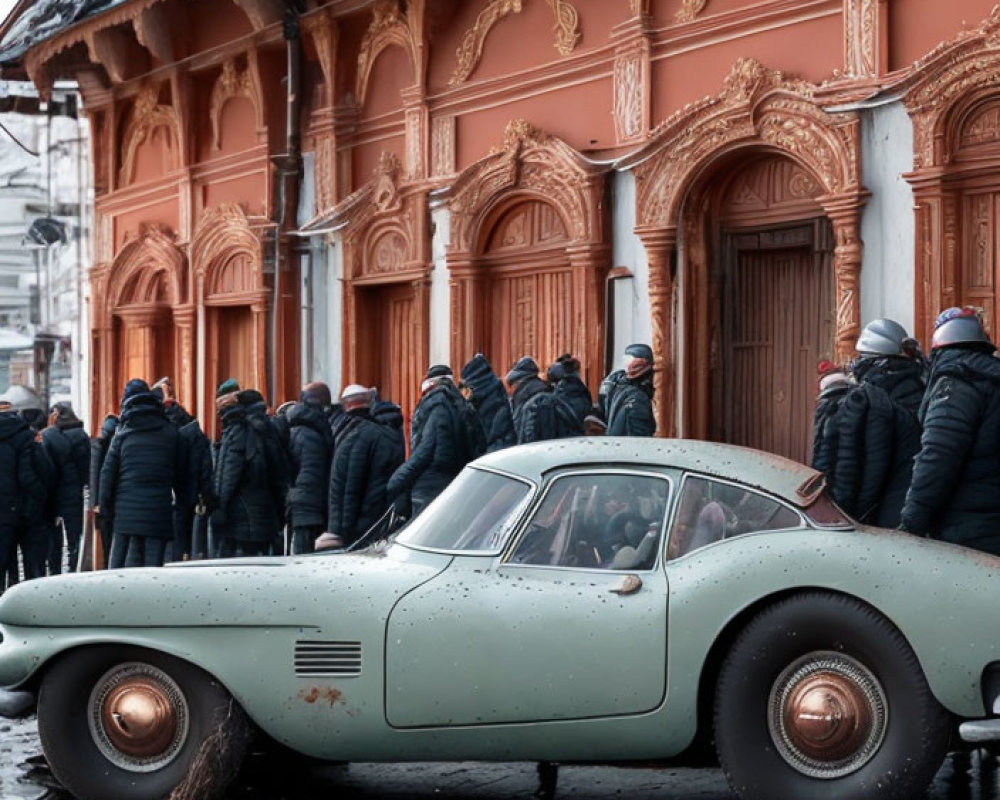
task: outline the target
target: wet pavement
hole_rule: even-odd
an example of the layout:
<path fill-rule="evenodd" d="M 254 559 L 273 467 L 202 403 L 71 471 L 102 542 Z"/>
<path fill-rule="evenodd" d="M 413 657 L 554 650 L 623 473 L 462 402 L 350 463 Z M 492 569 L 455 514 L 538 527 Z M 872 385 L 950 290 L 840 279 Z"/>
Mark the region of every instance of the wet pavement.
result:
<path fill-rule="evenodd" d="M 352 764 L 346 767 L 285 765 L 253 760 L 226 800 L 325 800 L 333 795 L 342 800 L 517 800 L 534 797 L 539 783 L 536 765 L 527 763 L 485 765 L 464 763 L 406 765 Z M 733 800 L 719 769 L 630 769 L 599 767 L 564 767 L 559 770 L 556 799 L 605 800 L 626 796 L 631 800 Z M 72 800 L 58 789 L 41 756 L 34 719 L 0 723 L 0 800 Z M 996 759 L 977 755 L 947 759 L 926 796 L 912 800 L 1000 800 L 1000 770 Z"/>

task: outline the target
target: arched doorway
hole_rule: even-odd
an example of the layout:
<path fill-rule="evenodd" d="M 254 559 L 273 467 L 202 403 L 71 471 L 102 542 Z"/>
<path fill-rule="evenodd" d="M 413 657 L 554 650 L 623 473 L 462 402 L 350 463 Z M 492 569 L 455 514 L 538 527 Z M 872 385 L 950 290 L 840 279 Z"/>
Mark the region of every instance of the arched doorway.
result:
<path fill-rule="evenodd" d="M 542 369 L 566 351 L 580 358 L 584 379 L 594 391 L 604 374 L 605 280 L 610 264 L 605 178 L 606 167 L 591 163 L 561 140 L 540 131 L 521 119 L 507 125 L 503 148 L 467 168 L 451 187 L 449 207 L 451 214 L 450 243 L 447 255 L 451 289 L 451 360 L 457 369 L 479 351 L 488 356 L 496 372 L 502 376 L 519 356 L 532 355 Z"/>
<path fill-rule="evenodd" d="M 572 265 L 566 251 L 568 240 L 567 227 L 554 207 L 540 199 L 520 199 L 498 213 L 492 225 L 487 225 L 479 265 L 485 274 L 482 343 L 483 352 L 501 375 L 522 355 L 532 355 L 543 369 L 560 355 L 573 349 L 576 332 L 573 324 L 579 312 L 574 294 Z"/>
<path fill-rule="evenodd" d="M 834 358 L 836 316 L 832 227 L 816 199 L 820 192 L 819 184 L 806 170 L 786 157 L 762 155 L 755 159 L 742 154 L 735 169 L 723 165 L 700 191 L 710 208 L 715 242 L 709 266 L 717 284 L 710 292 L 709 329 L 700 331 L 694 319 L 687 320 L 686 329 L 692 337 L 714 337 L 707 351 L 719 354 L 712 366 L 709 436 L 713 440 L 757 448 L 807 463 L 810 458 L 817 361 Z"/>

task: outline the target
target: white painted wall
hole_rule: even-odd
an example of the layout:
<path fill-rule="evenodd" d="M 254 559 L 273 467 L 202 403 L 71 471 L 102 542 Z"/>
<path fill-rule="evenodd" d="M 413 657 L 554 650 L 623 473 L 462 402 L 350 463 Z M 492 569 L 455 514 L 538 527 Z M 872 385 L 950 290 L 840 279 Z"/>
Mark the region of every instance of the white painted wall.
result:
<path fill-rule="evenodd" d="M 633 274 L 631 281 L 622 281 L 616 291 L 614 314 L 614 338 L 610 345 L 613 366 L 617 367 L 625 348 L 630 344 L 637 342 L 652 343 L 650 306 L 649 301 L 649 269 L 645 248 L 634 231 L 636 223 L 636 196 L 634 175 L 630 172 L 619 172 L 614 174 L 612 210 L 613 228 L 612 267 L 627 267 Z"/>
<path fill-rule="evenodd" d="M 450 363 L 450 299 L 449 276 L 446 260 L 447 245 L 450 239 L 450 213 L 446 205 L 431 205 L 431 216 L 433 225 L 432 252 L 433 268 L 431 278 L 429 334 L 430 338 L 429 351 L 430 364 L 449 364 L 457 375 L 463 365 Z"/>
<path fill-rule="evenodd" d="M 901 176 L 913 169 L 913 126 L 902 103 L 897 102 L 861 111 L 862 179 L 871 196 L 862 212 L 861 233 L 864 247 L 860 287 L 862 325 L 881 317 L 894 319 L 912 332 L 914 328 L 915 304 L 914 266 L 915 262 L 915 220 L 912 188 Z"/>

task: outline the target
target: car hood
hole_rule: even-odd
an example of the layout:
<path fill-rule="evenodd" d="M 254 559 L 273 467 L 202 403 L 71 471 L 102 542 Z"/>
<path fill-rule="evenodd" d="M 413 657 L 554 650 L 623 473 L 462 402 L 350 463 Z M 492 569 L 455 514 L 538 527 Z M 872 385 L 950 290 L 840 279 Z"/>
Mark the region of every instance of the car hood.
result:
<path fill-rule="evenodd" d="M 396 546 L 389 555 L 329 555 L 190 562 L 162 567 L 72 574 L 21 582 L 0 597 L 0 625 L 31 627 L 169 627 L 322 626 L 334 618 L 386 616 L 398 597 L 442 571 L 451 561 L 449 556 L 411 551 Z"/>

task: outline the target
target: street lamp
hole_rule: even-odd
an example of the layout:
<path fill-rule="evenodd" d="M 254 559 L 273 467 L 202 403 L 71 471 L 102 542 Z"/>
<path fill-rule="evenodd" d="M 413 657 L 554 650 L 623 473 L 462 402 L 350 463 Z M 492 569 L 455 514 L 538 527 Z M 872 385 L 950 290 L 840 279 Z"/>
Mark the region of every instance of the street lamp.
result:
<path fill-rule="evenodd" d="M 51 293 L 51 249 L 54 245 L 67 243 L 66 224 L 50 216 L 45 216 L 34 219 L 25 237 L 37 246 L 35 257 L 36 281 L 36 291 L 39 309 L 37 319 L 41 332 L 36 331 L 34 342 L 34 358 L 40 393 L 46 410 L 49 408 L 51 363 L 57 341 L 61 338 L 44 329 L 44 324 L 50 320 L 42 320 L 41 310 L 42 306 L 40 264 L 38 250 L 44 249 L 47 262 L 47 272 L 46 291 Z"/>

